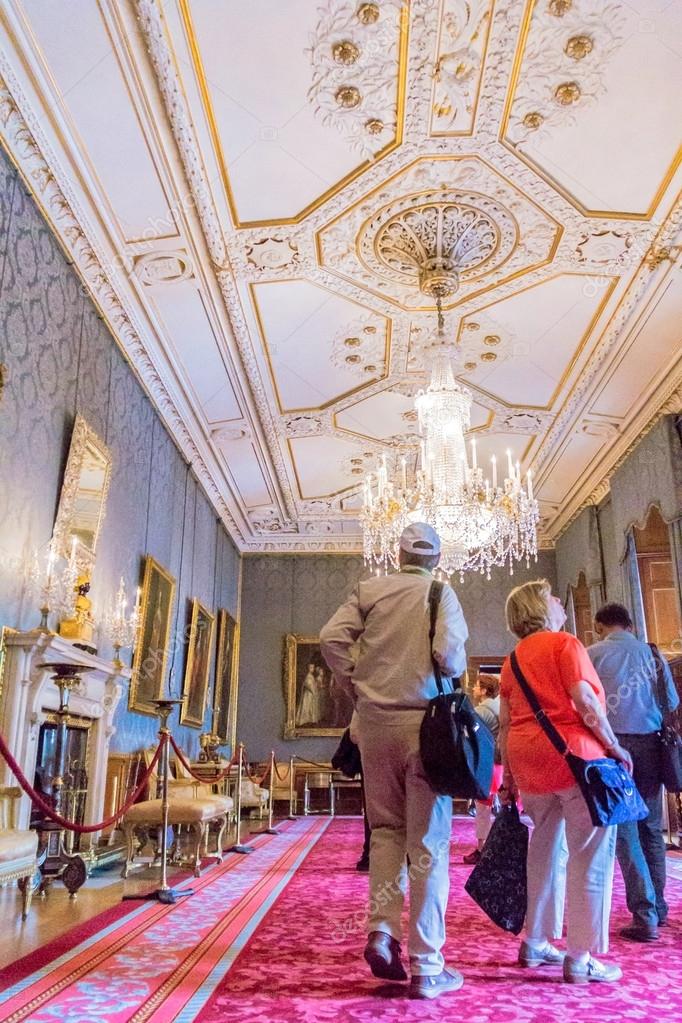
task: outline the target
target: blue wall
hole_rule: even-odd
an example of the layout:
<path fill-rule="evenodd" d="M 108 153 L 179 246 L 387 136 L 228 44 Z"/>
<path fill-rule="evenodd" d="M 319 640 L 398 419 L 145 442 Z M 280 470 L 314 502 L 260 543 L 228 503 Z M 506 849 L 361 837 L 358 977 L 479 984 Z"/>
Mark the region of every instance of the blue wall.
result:
<path fill-rule="evenodd" d="M 80 412 L 111 449 L 113 460 L 112 481 L 90 594 L 95 611 L 111 601 L 122 575 L 131 594 L 140 579 L 143 554 L 150 553 L 173 574 L 177 583 L 173 633 L 181 637 L 188 618 L 188 601 L 196 596 L 209 608 L 225 607 L 235 618 L 238 610 L 239 554 L 155 411 L 132 370 L 70 266 L 16 171 L 0 152 L 0 361 L 5 367 L 5 388 L 0 400 L 0 625 L 29 629 L 39 623 L 35 600 L 30 600 L 22 574 L 34 548 L 50 541 L 75 414 Z M 153 743 L 156 732 L 155 718 L 127 711 L 127 690 L 118 709 L 111 751 L 127 752 Z M 196 751 L 199 729 L 174 727 L 175 734 L 190 753 Z M 174 668 L 175 695 L 182 686 L 185 650 L 179 646 Z M 99 654 L 111 657 L 109 642 L 100 639 Z M 204 726 L 210 726 L 213 676 Z"/>

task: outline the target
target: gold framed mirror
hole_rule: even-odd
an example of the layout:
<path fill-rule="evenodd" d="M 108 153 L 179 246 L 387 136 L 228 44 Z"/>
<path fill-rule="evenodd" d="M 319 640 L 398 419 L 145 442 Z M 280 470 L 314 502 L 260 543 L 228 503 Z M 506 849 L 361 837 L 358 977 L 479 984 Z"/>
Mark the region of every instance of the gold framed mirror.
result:
<path fill-rule="evenodd" d="M 104 517 L 111 474 L 112 459 L 109 449 L 79 413 L 75 421 L 53 534 L 55 555 L 70 558 L 74 536 L 76 540 L 76 559 L 79 571 L 90 570 L 94 563 L 96 549 Z"/>

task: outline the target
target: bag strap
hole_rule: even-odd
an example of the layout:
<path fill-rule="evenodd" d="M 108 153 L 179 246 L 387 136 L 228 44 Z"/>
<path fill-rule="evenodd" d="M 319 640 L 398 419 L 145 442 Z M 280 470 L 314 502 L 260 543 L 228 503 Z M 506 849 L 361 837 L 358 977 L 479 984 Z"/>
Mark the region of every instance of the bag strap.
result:
<path fill-rule="evenodd" d="M 566 757 L 571 751 L 565 740 L 550 720 L 541 705 L 536 695 L 525 676 L 519 664 L 516 652 L 512 651 L 509 659 L 515 676 L 532 710 L 537 721 L 549 740 L 562 757 Z"/>
<path fill-rule="evenodd" d="M 659 649 L 655 643 L 648 643 L 654 659 L 656 673 L 653 691 L 654 698 L 662 715 L 664 726 L 667 717 L 671 714 L 671 710 L 667 698 L 666 688 L 664 684 L 662 659 Z"/>
<path fill-rule="evenodd" d="M 444 587 L 444 582 L 434 579 L 431 583 L 428 595 L 428 600 L 430 611 L 430 624 L 429 637 L 431 652 L 431 658 L 437 687 L 439 695 L 444 696 L 444 690 L 441 669 L 433 654 L 433 642 L 435 635 L 436 625 L 439 605 Z"/>

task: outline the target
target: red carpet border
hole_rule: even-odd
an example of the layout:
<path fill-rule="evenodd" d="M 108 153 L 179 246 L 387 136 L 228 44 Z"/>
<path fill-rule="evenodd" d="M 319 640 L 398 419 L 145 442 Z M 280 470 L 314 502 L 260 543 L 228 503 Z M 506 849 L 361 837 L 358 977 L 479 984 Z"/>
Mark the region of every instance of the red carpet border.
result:
<path fill-rule="evenodd" d="M 473 843 L 473 822 L 459 820 L 455 825 L 446 959 L 465 973 L 465 987 L 459 992 L 432 1002 L 409 1002 L 404 984 L 380 984 L 370 975 L 362 957 L 367 878 L 353 869 L 363 840 L 359 820 L 308 818 L 284 825 L 280 837 L 260 836 L 253 841 L 257 851 L 250 857 L 232 856 L 191 883 L 196 895 L 170 908 L 156 903 L 127 903 L 109 910 L 37 952 L 0 972 L 0 1022 L 64 1023 L 194 1023 L 350 1023 L 464 1020 L 468 1023 L 555 1023 L 571 1019 L 579 1023 L 679 1023 L 682 1003 L 682 879 L 669 879 L 671 922 L 656 945 L 638 945 L 614 938 L 608 961 L 619 961 L 625 975 L 618 985 L 565 986 L 558 969 L 524 970 L 515 965 L 519 940 L 496 929 L 462 891 L 470 869 L 460 862 Z M 611 934 L 628 921 L 618 871 Z"/>
<path fill-rule="evenodd" d="M 136 907 L 122 915 L 110 911 L 97 918 L 102 929 L 93 927 L 93 921 L 38 953 L 25 958 L 0 972 L 0 1022 L 53 1023 L 54 1019 L 75 1023 L 96 1019 L 111 1023 L 162 1023 L 196 1018 L 196 1013 L 224 977 L 239 951 L 327 826 L 329 820 L 308 818 L 286 825 L 279 836 L 261 836 L 252 841 L 257 851 L 250 856 L 228 855 L 224 862 L 191 882 L 195 895 L 171 907 L 152 902 L 123 904 Z"/>

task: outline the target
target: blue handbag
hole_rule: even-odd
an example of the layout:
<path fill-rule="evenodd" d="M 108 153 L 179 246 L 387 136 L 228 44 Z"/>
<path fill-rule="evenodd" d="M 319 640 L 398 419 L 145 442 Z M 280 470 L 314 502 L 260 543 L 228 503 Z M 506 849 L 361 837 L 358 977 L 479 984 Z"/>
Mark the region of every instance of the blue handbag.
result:
<path fill-rule="evenodd" d="M 648 816 L 648 810 L 638 790 L 631 774 L 616 760 L 606 757 L 589 760 L 580 757 L 571 752 L 569 746 L 547 716 L 521 669 L 515 652 L 511 652 L 510 661 L 514 674 L 539 724 L 554 747 L 566 761 L 575 778 L 587 805 L 593 825 L 598 828 L 641 820 Z"/>

